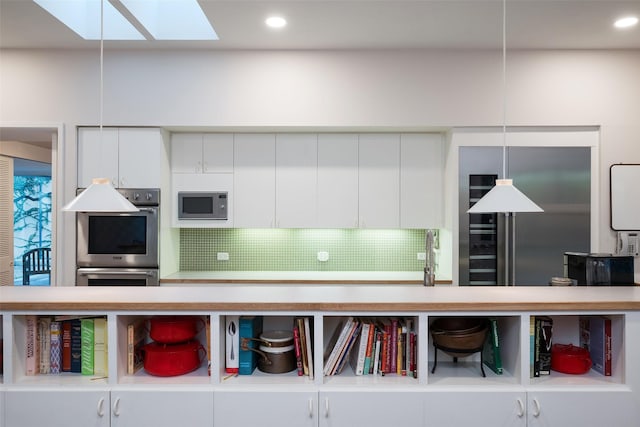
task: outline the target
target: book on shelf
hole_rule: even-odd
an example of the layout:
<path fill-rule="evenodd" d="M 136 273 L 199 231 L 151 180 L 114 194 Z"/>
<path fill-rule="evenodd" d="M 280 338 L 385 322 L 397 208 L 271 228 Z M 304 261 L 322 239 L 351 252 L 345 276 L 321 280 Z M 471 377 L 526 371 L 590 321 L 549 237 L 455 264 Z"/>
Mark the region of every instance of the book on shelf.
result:
<path fill-rule="evenodd" d="M 294 344 L 294 348 L 296 360 L 296 367 L 298 376 L 303 376 L 304 372 L 302 360 L 302 352 L 300 336 L 299 327 L 296 320 L 294 320 L 293 331 Z"/>
<path fill-rule="evenodd" d="M 603 375 L 608 376 L 612 376 L 612 342 L 611 319 L 605 316 L 580 316 L 579 320 L 580 330 L 580 346 L 588 350 L 592 361 L 592 367 L 591 369 Z"/>
<path fill-rule="evenodd" d="M 240 315 L 225 315 L 225 372 L 231 374 L 238 373 L 239 367 L 238 356 L 240 341 L 238 331 L 239 319 Z"/>
<path fill-rule="evenodd" d="M 352 352 L 360 332 L 361 324 L 359 321 L 355 321 L 352 328 L 350 332 L 345 346 L 339 356 L 335 366 L 330 375 L 337 375 L 341 373 L 348 360 L 349 360 L 350 354 Z"/>
<path fill-rule="evenodd" d="M 61 322 L 57 321 L 51 321 L 49 325 L 50 338 L 49 341 L 49 353 L 48 357 L 50 361 L 49 368 L 49 372 L 52 374 L 59 374 L 61 371 L 61 360 L 62 356 L 61 339 Z"/>
<path fill-rule="evenodd" d="M 145 319 L 137 319 L 127 325 L 127 375 L 133 375 L 143 367 L 143 346 L 145 345 L 146 337 Z"/>
<path fill-rule="evenodd" d="M 373 373 L 373 357 L 375 341 L 375 327 L 374 323 L 369 321 L 369 325 L 367 341 L 366 347 L 364 364 L 363 371 L 363 375 L 368 375 Z"/>
<path fill-rule="evenodd" d="M 258 338 L 262 332 L 263 324 L 263 316 L 240 316 L 239 321 L 239 337 L 240 341 L 239 354 L 239 375 L 251 375 L 257 366 L 258 354 L 250 349 L 257 348 L 256 341 L 252 340 L 252 338 Z"/>
<path fill-rule="evenodd" d="M 29 376 L 39 374 L 40 363 L 39 359 L 40 355 L 40 350 L 38 346 L 38 319 L 36 315 L 26 315 L 25 318 L 25 374 Z"/>
<path fill-rule="evenodd" d="M 51 317 L 41 316 L 37 319 L 38 332 L 37 336 L 39 355 L 39 369 L 38 373 L 43 374 L 49 374 L 50 372 L 51 351 L 50 347 L 51 335 Z"/>
<path fill-rule="evenodd" d="M 335 328 L 323 355 L 324 364 L 323 371 L 323 375 L 330 375 L 340 351 L 346 342 L 347 336 L 354 321 L 354 318 L 350 316 L 339 323 L 337 327 Z"/>
<path fill-rule="evenodd" d="M 98 317 L 93 319 L 94 325 L 94 344 L 93 348 L 94 352 L 94 375 L 102 377 L 107 376 L 108 370 L 108 362 L 107 353 L 108 349 L 107 330 L 107 319 L 104 317 Z"/>
<path fill-rule="evenodd" d="M 535 375 L 536 366 L 535 353 L 535 317 L 530 315 L 529 321 L 530 319 L 529 326 L 529 347 L 530 365 L 529 363 L 530 371 L 530 379 L 540 375 Z"/>
<path fill-rule="evenodd" d="M 298 331 L 300 342 L 300 354 L 302 371 L 302 375 L 309 375 L 309 369 L 307 349 L 306 343 L 307 339 L 304 323 L 304 317 L 296 317 L 294 320 Z"/>
<path fill-rule="evenodd" d="M 206 316 L 205 325 L 206 344 L 207 362 L 207 370 L 209 377 L 211 374 L 211 320 L 210 316 Z"/>
<path fill-rule="evenodd" d="M 551 371 L 551 361 L 552 333 L 553 320 L 547 316 L 535 316 L 534 327 L 534 377 L 538 377 L 544 375 L 549 375 Z"/>
<path fill-rule="evenodd" d="M 80 319 L 81 325 L 81 371 L 82 375 L 94 375 L 94 319 L 90 318 L 84 318 Z"/>
<path fill-rule="evenodd" d="M 77 373 L 81 373 L 82 346 L 81 333 L 81 321 L 78 317 L 73 319 L 69 320 L 70 324 L 70 336 L 71 340 L 70 347 L 70 354 L 71 358 L 70 363 L 70 372 Z"/>
<path fill-rule="evenodd" d="M 483 363 L 494 372 L 499 375 L 503 374 L 503 368 L 502 364 L 500 340 L 498 328 L 498 322 L 496 318 L 489 318 L 489 330 L 482 351 Z"/>
<path fill-rule="evenodd" d="M 61 321 L 61 340 L 62 346 L 61 355 L 61 372 L 71 372 L 71 322 L 67 320 L 65 321 Z"/>
<path fill-rule="evenodd" d="M 304 317 L 304 326 L 305 340 L 306 358 L 308 369 L 308 375 L 311 380 L 315 379 L 314 378 L 313 348 L 312 346 L 313 340 L 312 325 L 309 317 Z"/>
<path fill-rule="evenodd" d="M 369 331 L 371 327 L 370 323 L 362 320 L 362 323 L 355 347 L 350 356 L 350 364 L 355 374 L 359 376 L 364 374 L 366 354 L 369 335 Z"/>

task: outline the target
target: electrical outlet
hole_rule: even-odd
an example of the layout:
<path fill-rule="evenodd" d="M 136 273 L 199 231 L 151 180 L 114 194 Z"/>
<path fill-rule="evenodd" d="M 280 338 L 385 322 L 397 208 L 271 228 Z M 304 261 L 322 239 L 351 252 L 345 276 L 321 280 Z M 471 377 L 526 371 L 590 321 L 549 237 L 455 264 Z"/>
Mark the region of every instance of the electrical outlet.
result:
<path fill-rule="evenodd" d="M 317 252 L 317 260 L 323 262 L 325 262 L 329 260 L 329 253 L 325 251 L 321 251 Z"/>
<path fill-rule="evenodd" d="M 217 260 L 220 261 L 228 261 L 229 259 L 229 253 L 227 252 L 217 252 Z"/>
<path fill-rule="evenodd" d="M 426 259 L 426 252 L 418 252 L 417 255 L 417 260 L 425 261 Z"/>

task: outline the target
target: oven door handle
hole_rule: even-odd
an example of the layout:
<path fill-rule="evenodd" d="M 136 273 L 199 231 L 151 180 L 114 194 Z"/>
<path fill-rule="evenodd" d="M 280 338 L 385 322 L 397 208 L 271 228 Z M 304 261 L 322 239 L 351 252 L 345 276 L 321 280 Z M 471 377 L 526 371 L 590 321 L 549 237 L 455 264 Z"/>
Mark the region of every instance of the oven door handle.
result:
<path fill-rule="evenodd" d="M 150 213 L 155 214 L 157 210 L 157 208 L 147 208 L 141 207 L 139 208 L 138 208 L 140 212 L 146 212 Z"/>
<path fill-rule="evenodd" d="M 129 276 L 141 276 L 152 277 L 154 276 L 153 272 L 145 271 L 147 272 L 129 272 L 119 271 L 111 272 L 107 272 L 101 271 L 103 272 L 79 272 L 80 275 L 85 276 L 89 276 L 98 274 L 107 276 L 111 275 L 112 276 L 120 276 L 124 275 Z"/>

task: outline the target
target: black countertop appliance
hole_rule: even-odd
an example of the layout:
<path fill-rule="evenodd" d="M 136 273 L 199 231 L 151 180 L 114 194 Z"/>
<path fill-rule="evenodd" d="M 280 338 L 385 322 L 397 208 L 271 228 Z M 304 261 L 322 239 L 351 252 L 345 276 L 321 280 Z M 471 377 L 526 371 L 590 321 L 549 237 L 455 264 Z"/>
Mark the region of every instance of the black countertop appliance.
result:
<path fill-rule="evenodd" d="M 564 262 L 565 276 L 577 281 L 577 285 L 582 286 L 629 286 L 634 285 L 634 257 L 618 255 L 595 253 L 565 252 L 564 257 Z"/>

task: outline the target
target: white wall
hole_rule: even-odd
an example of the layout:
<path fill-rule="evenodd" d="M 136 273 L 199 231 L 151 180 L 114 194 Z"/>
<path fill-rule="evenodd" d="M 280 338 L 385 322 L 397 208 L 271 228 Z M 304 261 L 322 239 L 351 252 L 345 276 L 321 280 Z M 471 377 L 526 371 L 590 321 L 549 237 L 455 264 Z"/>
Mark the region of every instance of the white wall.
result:
<path fill-rule="evenodd" d="M 175 127 L 245 127 L 370 128 L 402 130 L 440 128 L 454 126 L 485 126 L 502 124 L 502 80 L 500 51 L 258 51 L 220 52 L 201 50 L 166 51 L 112 50 L 106 45 L 104 63 L 104 125 L 151 125 Z M 615 235 L 609 231 L 609 165 L 620 162 L 640 163 L 640 150 L 637 146 L 640 128 L 640 51 L 523 51 L 507 53 L 507 122 L 511 125 L 601 125 L 600 176 L 600 243 L 594 250 L 612 251 Z M 60 204 L 70 198 L 75 188 L 75 126 L 99 123 L 99 59 L 97 45 L 95 51 L 0 50 L 0 124 L 44 122 L 64 124 L 66 133 L 63 144 L 64 176 L 65 195 Z M 73 238 L 66 238 L 66 253 L 73 253 Z M 67 216 L 64 225 L 68 230 L 74 223 Z"/>

